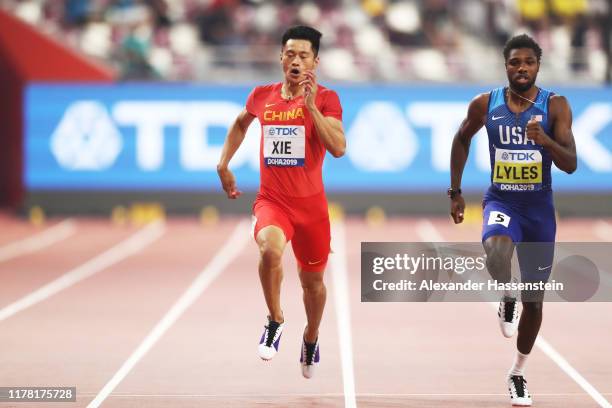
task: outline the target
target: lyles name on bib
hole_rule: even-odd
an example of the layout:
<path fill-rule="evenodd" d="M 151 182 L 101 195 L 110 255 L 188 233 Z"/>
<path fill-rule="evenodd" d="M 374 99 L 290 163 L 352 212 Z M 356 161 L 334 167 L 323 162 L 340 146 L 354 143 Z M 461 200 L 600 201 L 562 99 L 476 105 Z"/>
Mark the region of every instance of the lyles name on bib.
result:
<path fill-rule="evenodd" d="M 535 191 L 541 189 L 542 181 L 542 153 L 538 150 L 517 150 L 497 148 L 495 152 L 495 161 L 493 171 L 493 181 L 501 190 L 512 191 Z M 515 146 L 526 145 L 530 144 L 536 146 L 535 142 L 525 136 L 523 127 L 519 126 L 509 126 L 499 125 L 499 141 L 501 145 Z"/>

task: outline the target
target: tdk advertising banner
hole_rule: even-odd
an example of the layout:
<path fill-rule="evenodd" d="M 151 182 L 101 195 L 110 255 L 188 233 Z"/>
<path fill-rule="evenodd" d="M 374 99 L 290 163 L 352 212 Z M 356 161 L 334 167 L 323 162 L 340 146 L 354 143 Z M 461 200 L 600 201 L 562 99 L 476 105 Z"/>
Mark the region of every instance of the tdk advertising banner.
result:
<path fill-rule="evenodd" d="M 220 190 L 216 168 L 227 129 L 244 106 L 250 87 L 175 84 L 71 85 L 33 84 L 26 90 L 25 101 L 25 181 L 27 190 L 130 190 L 207 191 Z M 477 94 L 490 90 L 484 87 L 424 86 L 332 86 L 341 98 L 347 142 L 347 154 L 340 159 L 327 158 L 324 167 L 324 181 L 328 192 L 430 192 L 444 190 L 449 185 L 449 162 L 452 139 L 465 115 L 469 101 Z M 557 191 L 612 191 L 612 88 L 552 88 L 567 97 L 573 110 L 573 130 L 577 145 L 578 169 L 570 178 L 555 168 L 552 187 Z M 235 173 L 239 189 L 245 191 L 256 191 L 259 181 L 260 124 L 255 119 L 230 166 Z M 479 191 L 489 185 L 490 167 L 487 137 L 482 130 L 473 140 L 462 184 L 464 190 Z"/>

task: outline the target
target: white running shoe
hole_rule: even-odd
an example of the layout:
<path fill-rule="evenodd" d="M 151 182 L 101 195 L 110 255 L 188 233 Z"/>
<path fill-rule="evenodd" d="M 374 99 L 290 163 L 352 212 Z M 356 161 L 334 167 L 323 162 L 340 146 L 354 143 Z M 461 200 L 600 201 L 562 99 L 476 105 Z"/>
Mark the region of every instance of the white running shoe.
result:
<path fill-rule="evenodd" d="M 262 360 L 269 360 L 273 358 L 277 352 L 279 348 L 280 340 L 284 326 L 284 323 L 281 323 L 271 320 L 268 315 L 268 324 L 263 328 L 265 328 L 260 340 L 258 348 L 258 353 Z"/>
<path fill-rule="evenodd" d="M 523 376 L 517 375 L 508 375 L 507 382 L 512 406 L 516 406 L 527 407 L 532 405 L 532 399 L 528 391 L 526 381 Z"/>
<path fill-rule="evenodd" d="M 518 306 L 516 298 L 508 297 L 504 296 L 500 302 L 498 312 L 498 318 L 501 330 L 503 335 L 508 338 L 512 337 L 516 333 L 518 326 L 519 317 L 518 310 Z"/>
<path fill-rule="evenodd" d="M 303 339 L 301 350 L 301 354 L 300 361 L 302 369 L 302 375 L 306 378 L 312 378 L 315 371 L 315 367 L 319 364 L 320 358 L 319 344 L 318 337 L 315 343 L 308 343 Z"/>

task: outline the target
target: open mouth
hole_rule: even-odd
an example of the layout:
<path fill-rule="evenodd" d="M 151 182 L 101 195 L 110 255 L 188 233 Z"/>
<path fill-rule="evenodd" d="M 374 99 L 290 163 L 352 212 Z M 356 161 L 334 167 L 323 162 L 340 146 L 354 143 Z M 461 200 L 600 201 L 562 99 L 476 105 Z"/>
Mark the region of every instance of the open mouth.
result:
<path fill-rule="evenodd" d="M 301 71 L 297 68 L 294 68 L 290 70 L 290 74 L 295 76 L 299 76 L 300 72 Z"/>
<path fill-rule="evenodd" d="M 516 77 L 516 81 L 518 82 L 525 83 L 529 81 L 529 77 L 524 75 L 520 75 Z"/>

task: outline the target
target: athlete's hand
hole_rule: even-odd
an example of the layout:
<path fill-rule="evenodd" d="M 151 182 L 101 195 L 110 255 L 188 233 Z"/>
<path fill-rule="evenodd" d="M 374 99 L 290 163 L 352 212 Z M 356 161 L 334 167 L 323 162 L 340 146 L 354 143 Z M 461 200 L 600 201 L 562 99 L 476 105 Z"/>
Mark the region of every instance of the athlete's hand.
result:
<path fill-rule="evenodd" d="M 218 167 L 217 170 L 218 175 L 222 184 L 223 189 L 226 193 L 229 199 L 236 199 L 243 193 L 237 189 L 234 174 L 226 167 Z"/>
<path fill-rule="evenodd" d="M 526 137 L 531 140 L 532 140 L 537 144 L 545 147 L 549 145 L 551 141 L 550 137 L 546 134 L 538 121 L 533 118 L 528 121 L 526 132 Z"/>
<path fill-rule="evenodd" d="M 306 77 L 307 78 L 300 82 L 304 87 L 304 99 L 306 107 L 310 110 L 316 109 L 315 103 L 316 95 L 318 88 L 314 71 L 308 70 L 303 72 Z"/>
<path fill-rule="evenodd" d="M 463 222 L 464 216 L 465 203 L 464 199 L 461 194 L 457 194 L 454 198 L 451 199 L 450 206 L 450 213 L 452 217 L 455 224 L 459 224 L 459 223 Z"/>

